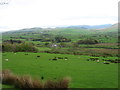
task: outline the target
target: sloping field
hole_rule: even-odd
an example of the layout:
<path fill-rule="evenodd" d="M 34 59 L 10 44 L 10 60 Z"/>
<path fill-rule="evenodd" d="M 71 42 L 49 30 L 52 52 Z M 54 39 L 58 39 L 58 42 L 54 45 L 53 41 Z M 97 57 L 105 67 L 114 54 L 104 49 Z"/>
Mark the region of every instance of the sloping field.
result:
<path fill-rule="evenodd" d="M 30 75 L 34 78 L 42 79 L 40 78 L 43 77 L 44 77 L 43 81 L 47 80 L 51 80 L 58 79 L 65 77 L 70 77 L 71 79 L 71 81 L 69 87 L 74 88 L 117 88 L 118 82 L 118 65 L 117 63 L 103 64 L 103 60 L 102 62 L 103 57 L 99 57 L 100 62 L 92 61 L 88 61 L 86 60 L 90 58 L 90 56 L 78 55 L 57 54 L 39 53 L 27 53 L 20 52 L 16 53 L 3 53 L 3 57 L 2 61 L 3 65 L 3 69 L 10 69 L 14 74 L 21 75 Z M 62 59 L 52 60 L 56 57 L 60 57 L 64 59 Z M 107 59 L 114 59 L 118 57 L 116 57 L 108 57 Z M 66 61 L 64 58 L 67 57 Z M 8 60 L 8 61 L 6 60 L 7 58 Z M 107 58 L 103 58 L 105 59 Z M 50 60 L 48 59 L 52 59 Z M 41 57 L 38 57 L 39 56 Z"/>

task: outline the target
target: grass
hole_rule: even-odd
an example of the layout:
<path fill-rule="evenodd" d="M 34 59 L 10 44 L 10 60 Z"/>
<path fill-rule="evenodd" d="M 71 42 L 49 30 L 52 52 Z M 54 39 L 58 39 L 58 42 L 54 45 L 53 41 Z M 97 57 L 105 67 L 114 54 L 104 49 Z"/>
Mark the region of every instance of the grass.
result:
<path fill-rule="evenodd" d="M 118 49 L 119 48 L 118 43 L 98 43 L 100 44 L 88 45 L 84 45 L 86 44 L 81 45 L 83 44 L 79 45 L 80 47 L 89 48 L 100 48 L 113 49 Z"/>
<path fill-rule="evenodd" d="M 3 53 L 2 64 L 3 62 L 3 69 L 9 69 L 14 73 L 17 75 L 30 75 L 34 78 L 37 78 L 41 80 L 42 75 L 44 78 L 43 82 L 46 80 L 53 80 L 65 77 L 71 77 L 71 82 L 69 86 L 71 88 L 117 88 L 118 86 L 118 64 L 112 63 L 108 65 L 104 64 L 103 65 L 102 57 L 99 57 L 100 61 L 99 63 L 92 61 L 86 61 L 86 59 L 90 58 L 90 56 L 80 55 L 76 55 L 58 54 L 38 53 L 28 53 L 28 55 L 23 55 L 26 53 L 22 52 L 18 52 L 17 54 L 11 53 L 7 52 L 9 53 Z M 48 59 L 51 59 L 55 57 L 68 57 L 68 60 L 63 60 L 51 61 Z M 36 55 L 37 56 L 40 55 L 41 57 L 36 59 Z M 107 57 L 113 59 L 118 57 Z M 9 59 L 9 62 L 5 61 L 5 59 Z"/>
<path fill-rule="evenodd" d="M 39 47 L 41 48 L 37 47 L 36 48 L 40 51 L 44 51 L 51 50 L 51 48 L 45 47 L 41 47 L 43 48 Z"/>
<path fill-rule="evenodd" d="M 11 36 L 16 37 L 23 37 L 27 39 L 33 38 L 35 39 L 36 37 L 36 39 L 40 38 L 44 39 L 45 37 L 47 38 L 51 38 L 51 39 L 56 36 L 63 36 L 72 40 L 72 42 L 75 42 L 82 39 L 91 38 L 96 39 L 102 42 L 107 43 L 116 43 L 118 40 L 118 36 L 117 38 L 118 34 L 117 27 L 115 28 L 113 28 L 112 32 L 111 29 L 105 30 L 107 29 L 103 30 L 89 30 L 85 29 L 84 31 L 84 29 L 70 28 L 59 28 L 48 31 L 44 30 L 42 30 L 43 33 L 39 33 L 41 32 L 41 30 L 38 29 L 37 31 L 33 30 L 31 30 L 27 29 L 30 31 L 18 31 L 11 33 L 13 32 L 5 33 L 3 35 L 3 40 L 7 40 L 10 39 Z M 44 34 L 48 34 L 48 36 L 44 36 Z M 34 41 L 33 43 L 40 43 L 35 41 Z"/>
<path fill-rule="evenodd" d="M 3 83 L 2 87 L 5 88 L 15 88 L 13 86 L 9 85 L 4 85 Z M 17 90 L 16 88 L 15 90 Z"/>
<path fill-rule="evenodd" d="M 117 44 L 118 40 L 118 32 L 117 27 L 114 27 L 103 30 L 85 30 L 74 28 L 58 28 L 51 30 L 28 29 L 28 31 L 25 30 L 21 31 L 11 32 L 4 34 L 3 35 L 3 41 L 11 39 L 11 36 L 13 37 L 12 39 L 19 40 L 23 40 L 26 42 L 33 42 L 40 52 L 48 51 L 52 52 L 54 51 L 59 52 L 64 54 L 60 54 L 40 53 L 27 53 L 29 54 L 24 56 L 25 52 L 20 52 L 16 54 L 12 53 L 3 53 L 2 63 L 3 65 L 3 69 L 10 69 L 16 75 L 29 75 L 33 77 L 31 78 L 35 78 L 44 82 L 47 80 L 46 85 L 47 87 L 51 87 L 56 82 L 52 82 L 52 81 L 57 80 L 64 77 L 69 77 L 72 79 L 70 84 L 69 87 L 72 88 L 114 88 L 118 87 L 118 64 L 112 63 L 108 64 L 110 65 L 103 64 L 102 58 L 103 59 L 102 55 L 108 55 L 106 59 L 115 59 L 119 58 L 114 56 L 118 55 L 118 50 L 119 48 Z M 47 42 L 33 41 L 31 40 L 34 39 L 43 39 L 48 38 L 53 39 L 57 36 L 62 36 L 66 38 L 71 39 L 71 42 L 65 42 L 66 46 L 65 48 L 61 48 L 53 49 L 49 48 L 44 45 Z M 91 45 L 79 45 L 80 48 L 70 47 L 69 48 L 69 44 L 72 45 L 79 40 L 87 39 L 88 38 L 95 39 L 100 41 L 102 43 Z M 86 56 L 89 55 L 93 55 L 91 54 L 100 56 L 99 58 L 100 62 L 98 63 L 94 61 L 86 61 L 92 56 Z M 51 61 L 48 59 L 51 59 L 55 57 L 68 57 L 68 60 L 63 60 Z M 1 85 L 5 88 L 12 88 L 12 86 L 6 85 Z M 69 54 L 82 54 L 80 55 L 71 55 Z M 38 55 L 42 56 L 38 59 L 37 57 Z M 5 59 L 9 59 L 9 61 L 5 61 Z M 44 77 L 43 81 L 40 77 Z M 45 34 L 49 34 L 47 36 L 43 35 Z M 24 37 L 24 39 L 23 39 L 19 37 Z M 69 55 L 68 55 L 63 53 L 68 53 Z M 50 86 L 49 83 L 53 83 Z M 57 85 L 59 85 L 58 82 Z M 108 57 L 111 56 L 113 57 Z"/>

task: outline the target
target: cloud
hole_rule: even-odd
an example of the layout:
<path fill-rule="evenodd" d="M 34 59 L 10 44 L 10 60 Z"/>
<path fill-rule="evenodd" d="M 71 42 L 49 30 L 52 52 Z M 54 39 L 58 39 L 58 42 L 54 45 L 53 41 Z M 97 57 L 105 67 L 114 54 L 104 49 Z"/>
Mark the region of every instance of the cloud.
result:
<path fill-rule="evenodd" d="M 5 26 L 9 27 L 9 29 L 25 28 L 34 27 L 45 27 L 49 26 L 66 25 L 72 25 L 78 24 L 76 25 L 83 24 L 102 24 L 117 23 L 118 7 L 117 8 L 118 0 L 114 1 L 116 0 L 11 0 L 8 5 L 0 6 L 0 13 L 1 11 L 0 18 L 0 26 Z"/>

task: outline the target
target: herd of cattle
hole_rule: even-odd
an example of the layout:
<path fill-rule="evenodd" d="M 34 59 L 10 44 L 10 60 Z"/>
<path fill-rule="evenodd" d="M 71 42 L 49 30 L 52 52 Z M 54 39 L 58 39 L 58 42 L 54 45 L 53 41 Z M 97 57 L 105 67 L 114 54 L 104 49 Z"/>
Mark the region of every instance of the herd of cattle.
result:
<path fill-rule="evenodd" d="M 103 63 L 105 64 L 116 63 L 120 63 L 120 60 L 118 59 L 113 59 L 115 60 L 111 59 L 102 59 Z M 68 60 L 68 57 L 55 57 L 51 59 L 48 60 L 50 60 L 53 61 L 51 60 L 56 61 L 60 59 L 63 60 Z M 93 61 L 100 62 L 99 58 L 93 57 L 86 60 L 89 61 Z M 40 56 L 35 57 L 38 58 L 40 58 Z M 24 54 L 27 55 L 29 54 Z M 104 58 L 105 58 L 105 57 L 104 56 Z"/>
<path fill-rule="evenodd" d="M 55 57 L 51 59 L 48 60 L 58 61 L 56 60 L 62 59 L 60 60 L 64 59 L 62 60 L 68 60 L 68 57 Z M 40 56 L 39 54 L 37 57 L 36 55 L 36 59 L 41 57 Z M 25 54 L 23 55 L 27 55 L 29 54 Z"/>
<path fill-rule="evenodd" d="M 96 57 L 92 57 L 86 60 L 89 61 L 94 61 L 98 62 L 102 61 L 104 65 L 105 64 L 116 63 L 120 63 L 120 60 L 118 59 L 109 59 L 103 58 L 105 59 L 100 59 Z M 56 61 L 61 59 L 62 60 L 68 60 L 68 57 L 53 57 L 55 58 L 47 59 L 51 61 Z M 37 58 L 35 59 L 39 59 L 41 56 L 39 55 L 35 57 Z M 5 59 L 5 61 L 8 61 L 10 59 Z M 23 55 L 30 55 L 26 53 L 26 54 Z M 16 54 L 15 52 L 14 54 Z"/>
<path fill-rule="evenodd" d="M 68 59 L 67 57 L 55 57 L 51 59 L 48 60 L 52 60 L 57 61 L 59 59 L 69 60 Z"/>
<path fill-rule="evenodd" d="M 118 59 L 102 59 L 101 62 L 102 60 L 104 64 L 116 63 L 120 63 L 120 60 Z M 87 61 L 93 61 L 100 62 L 99 58 L 92 57 L 92 58 L 87 59 Z"/>

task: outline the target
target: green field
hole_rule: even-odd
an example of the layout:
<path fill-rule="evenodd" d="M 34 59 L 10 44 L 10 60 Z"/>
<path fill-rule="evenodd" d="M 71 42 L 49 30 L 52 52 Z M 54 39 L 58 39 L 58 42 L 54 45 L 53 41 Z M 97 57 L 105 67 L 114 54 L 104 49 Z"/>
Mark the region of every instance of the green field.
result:
<path fill-rule="evenodd" d="M 3 69 L 10 69 L 14 74 L 19 75 L 30 75 L 34 78 L 42 79 L 41 78 L 42 75 L 44 78 L 44 80 L 48 80 L 59 79 L 65 77 L 70 77 L 71 79 L 71 81 L 69 87 L 72 88 L 117 88 L 118 86 L 118 65 L 117 63 L 103 64 L 103 60 L 102 62 L 103 57 L 99 57 L 100 62 L 99 63 L 95 61 L 86 61 L 92 56 L 78 55 L 59 54 L 37 53 L 26 53 L 29 55 L 25 55 L 25 52 L 18 52 L 15 54 L 11 52 L 5 52 L 7 53 L 3 53 L 2 63 Z M 53 58 L 55 57 L 68 57 L 68 60 L 60 59 L 56 60 L 58 61 L 48 60 Z M 116 57 L 107 57 L 107 59 L 114 59 L 118 57 Z M 5 61 L 5 59 L 9 59 L 9 61 Z M 38 55 L 40 55 L 40 58 L 37 58 Z M 7 87 L 3 85 L 3 89 L 5 87 Z"/>
<path fill-rule="evenodd" d="M 118 39 L 120 37 L 118 33 L 118 24 L 115 24 L 111 26 L 112 27 L 101 29 L 92 29 L 74 28 L 76 27 L 68 28 L 70 27 L 64 28 L 46 28 L 48 29 L 40 28 L 31 28 L 13 31 L 6 32 L 2 33 L 2 44 L 0 44 L 2 47 L 3 54 L 2 57 L 3 70 L 7 69 L 11 70 L 14 74 L 22 76 L 25 75 L 29 75 L 33 78 L 36 78 L 44 82 L 48 80 L 58 80 L 62 78 L 67 77 L 71 78 L 71 82 L 69 84 L 69 88 L 117 88 L 118 86 L 118 64 L 120 63 L 118 50 L 120 50 L 119 43 L 120 43 Z M 99 58 L 97 59 L 101 61 L 97 63 L 97 60 L 93 61 L 88 61 L 91 57 L 94 58 Z M 48 60 L 56 57 L 60 57 L 64 58 L 64 59 L 57 59 L 57 61 L 52 60 Z M 14 86 L 4 85 L 3 84 L 3 88 L 11 88 Z M 104 64 L 104 60 L 111 60 L 110 62 L 106 61 L 110 64 Z M 43 81 L 40 77 L 44 77 Z M 37 56 L 41 56 L 38 59 Z M 68 58 L 66 61 L 65 58 L 66 57 Z M 5 59 L 9 59 L 6 62 Z M 29 55 L 24 55 L 27 53 Z"/>

